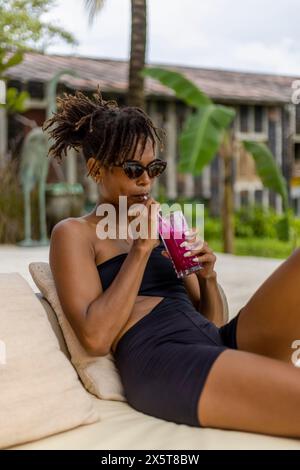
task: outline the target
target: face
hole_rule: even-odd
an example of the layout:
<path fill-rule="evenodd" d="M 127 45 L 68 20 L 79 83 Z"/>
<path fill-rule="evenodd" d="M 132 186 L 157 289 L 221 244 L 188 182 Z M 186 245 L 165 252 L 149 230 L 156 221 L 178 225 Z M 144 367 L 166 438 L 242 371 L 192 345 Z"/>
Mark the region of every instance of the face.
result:
<path fill-rule="evenodd" d="M 139 177 L 135 179 L 130 179 L 121 167 L 114 167 L 110 169 L 102 169 L 102 174 L 103 178 L 101 183 L 99 183 L 99 189 L 101 196 L 101 201 L 118 205 L 119 201 L 119 196 L 127 196 L 127 207 L 135 203 L 142 203 L 146 200 L 139 199 L 137 195 L 145 194 L 150 195 L 155 178 L 150 178 L 146 171 Z M 138 144 L 135 156 L 131 159 L 137 161 L 146 166 L 153 161 L 155 157 L 150 139 L 148 139 L 144 151 L 140 157 L 141 143 Z M 88 166 L 93 163 L 89 158 Z"/>

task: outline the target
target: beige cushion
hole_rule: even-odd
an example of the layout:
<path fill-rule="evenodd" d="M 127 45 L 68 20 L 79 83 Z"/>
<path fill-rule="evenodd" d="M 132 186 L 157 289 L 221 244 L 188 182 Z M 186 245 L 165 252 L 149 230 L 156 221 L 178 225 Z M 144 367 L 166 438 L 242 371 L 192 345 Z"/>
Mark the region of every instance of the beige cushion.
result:
<path fill-rule="evenodd" d="M 38 298 L 42 305 L 47 315 L 50 325 L 58 340 L 59 344 L 61 350 L 70 361 L 70 354 L 67 348 L 67 347 L 62 331 L 60 327 L 55 313 L 53 309 L 47 300 L 43 296 L 40 292 L 36 293 L 35 294 L 37 298 Z"/>
<path fill-rule="evenodd" d="M 2 350 L 0 369 L 0 448 L 4 448 L 14 445 L 35 440 L 85 424 L 93 423 L 99 419 L 99 415 L 94 405 L 93 399 L 85 390 L 71 364 L 60 350 L 58 341 L 50 326 L 44 310 L 31 288 L 24 278 L 18 273 L 0 274 L 0 338 L 2 346 L 5 345 L 5 355 Z"/>
<path fill-rule="evenodd" d="M 220 295 L 222 300 L 223 306 L 223 314 L 224 324 L 227 324 L 229 320 L 229 308 L 226 295 L 221 285 L 218 282 L 218 287 Z"/>
<path fill-rule="evenodd" d="M 71 356 L 71 360 L 87 390 L 102 399 L 126 401 L 125 395 L 119 374 L 115 365 L 114 356 L 110 353 L 105 356 L 94 357 L 89 355 L 81 345 L 75 333 L 65 315 L 62 309 L 57 293 L 51 270 L 49 264 L 45 262 L 33 262 L 29 264 L 29 270 L 35 283 L 43 295 L 51 305 L 57 316 L 58 321 L 62 330 L 67 346 Z"/>
<path fill-rule="evenodd" d="M 289 450 L 300 450 L 300 439 L 278 437 L 248 432 L 210 428 L 202 428 L 180 424 L 156 418 L 135 410 L 126 403 L 93 398 L 101 415 L 101 421 L 89 426 L 84 426 L 31 443 L 16 447 L 21 450 L 83 449 L 90 450 L 134 450 L 138 449 L 161 450 L 213 450 L 217 449 L 228 450 L 258 449 Z M 199 469 L 201 460 L 199 459 Z"/>

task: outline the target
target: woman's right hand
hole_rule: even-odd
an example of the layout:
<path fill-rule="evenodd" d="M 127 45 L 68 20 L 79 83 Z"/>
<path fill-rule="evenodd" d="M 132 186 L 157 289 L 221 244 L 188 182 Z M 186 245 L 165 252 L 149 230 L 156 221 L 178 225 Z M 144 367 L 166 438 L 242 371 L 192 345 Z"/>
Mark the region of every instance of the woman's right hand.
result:
<path fill-rule="evenodd" d="M 144 204 L 143 202 L 144 209 L 140 215 L 134 215 L 128 219 L 134 219 L 135 217 L 139 217 L 141 221 L 137 235 L 137 239 L 133 237 L 133 243 L 132 247 L 145 249 L 143 250 L 151 252 L 156 246 L 159 246 L 160 242 L 158 235 L 158 219 L 157 214 L 161 204 L 150 196 Z M 129 209 L 129 215 L 130 213 L 130 207 Z"/>

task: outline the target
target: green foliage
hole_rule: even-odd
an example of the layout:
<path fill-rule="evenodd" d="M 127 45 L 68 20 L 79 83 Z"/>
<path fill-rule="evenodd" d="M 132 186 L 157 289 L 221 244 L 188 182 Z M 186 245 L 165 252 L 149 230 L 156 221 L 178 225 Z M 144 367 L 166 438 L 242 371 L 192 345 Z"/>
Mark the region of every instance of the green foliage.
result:
<path fill-rule="evenodd" d="M 293 247 L 291 243 L 284 242 L 280 240 L 276 239 L 253 238 L 244 240 L 236 239 L 236 245 L 235 254 L 241 256 L 257 256 L 277 258 L 281 258 L 285 259 L 292 253 Z"/>
<path fill-rule="evenodd" d="M 284 210 L 286 211 L 288 207 L 288 192 L 287 185 L 286 181 L 283 176 L 280 169 L 277 164 L 274 157 L 269 149 L 265 144 L 256 142 L 242 141 L 245 148 L 252 156 L 255 162 L 256 166 L 256 170 L 258 174 L 261 179 L 264 186 L 272 190 L 281 195 L 283 203 Z"/>
<path fill-rule="evenodd" d="M 22 191 L 15 174 L 18 173 L 18 162 L 14 160 L 3 165 L 0 169 L 1 192 L 0 193 L 0 243 L 16 243 L 24 238 L 24 207 Z M 33 239 L 39 239 L 39 231 L 38 222 L 39 218 L 38 211 L 38 189 L 37 189 L 31 193 L 31 202 Z"/>
<path fill-rule="evenodd" d="M 11 87 L 6 90 L 6 100 L 5 104 L 0 103 L 0 108 L 5 108 L 8 113 L 21 112 L 25 111 L 26 107 L 26 102 L 30 95 L 26 92 L 20 92 L 15 88 Z M 0 48 L 0 79 L 5 81 L 5 74 L 9 68 L 14 66 L 20 63 L 23 59 L 23 52 L 19 51 L 12 53 Z"/>
<path fill-rule="evenodd" d="M 293 234 L 295 239 L 298 240 L 300 239 L 300 218 L 293 217 L 291 220 L 291 223 L 290 223 Z"/>
<path fill-rule="evenodd" d="M 288 210 L 285 215 L 276 214 L 275 209 L 269 208 L 268 210 L 258 205 L 248 207 L 244 207 L 234 212 L 235 228 L 235 233 L 234 254 L 241 256 L 258 256 L 278 258 L 287 258 L 297 246 L 300 246 L 300 219 L 293 216 L 292 211 Z M 205 219 L 205 238 L 213 250 L 222 252 L 223 248 L 221 226 L 221 222 L 219 218 L 212 218 L 207 215 Z M 215 232 L 211 227 L 216 227 Z"/>
<path fill-rule="evenodd" d="M 282 241 L 290 241 L 292 234 L 292 225 L 294 218 L 290 209 L 282 215 L 276 213 L 273 208 L 265 209 L 258 205 L 253 205 L 255 206 L 244 207 L 235 212 L 235 236 L 242 238 L 250 237 L 275 238 Z"/>
<path fill-rule="evenodd" d="M 21 63 L 23 59 L 23 53 L 27 50 L 36 50 L 43 51 L 57 39 L 63 40 L 71 44 L 76 43 L 74 37 L 63 29 L 42 19 L 43 17 L 55 4 L 55 0 L 0 0 L 0 80 L 5 80 L 9 69 Z M 26 102 L 29 97 L 28 92 L 23 92 L 19 93 L 15 88 L 8 88 L 6 96 L 6 103 L 0 106 L 5 107 L 8 113 L 24 112 L 26 108 Z"/>
<path fill-rule="evenodd" d="M 280 240 L 276 239 L 262 238 L 236 238 L 234 245 L 234 254 L 238 256 L 270 257 L 271 258 L 286 259 L 293 251 L 295 247 L 291 242 L 284 242 Z M 219 239 L 214 239 L 208 240 L 209 246 L 213 251 L 221 253 L 223 250 L 222 244 L 222 240 L 218 238 Z"/>
<path fill-rule="evenodd" d="M 175 92 L 177 97 L 186 103 L 190 106 L 197 108 L 213 104 L 209 97 L 198 88 L 194 83 L 189 80 L 183 75 L 179 73 L 172 71 L 168 69 L 164 69 L 156 67 L 146 67 L 141 73 L 145 76 L 149 76 L 160 81 L 164 85 L 170 88 Z"/>
<path fill-rule="evenodd" d="M 179 138 L 180 159 L 178 167 L 178 171 L 183 173 L 190 172 L 196 176 L 200 174 L 205 166 L 206 166 L 212 161 L 221 145 L 226 130 L 229 126 L 235 115 L 235 111 L 231 108 L 219 105 L 211 104 L 200 108 L 186 120 L 181 134 Z"/>
<path fill-rule="evenodd" d="M 74 36 L 59 26 L 43 20 L 42 18 L 49 10 L 55 6 L 56 0 L 0 0 L 0 49 L 23 50 L 35 50 L 44 51 L 50 45 L 54 43 L 57 39 L 62 40 L 70 44 L 76 44 Z"/>
<path fill-rule="evenodd" d="M 184 124 L 183 129 L 179 137 L 180 160 L 178 166 L 178 171 L 181 173 L 191 172 L 194 176 L 200 174 L 205 166 L 211 162 L 215 156 L 222 142 L 225 133 L 235 116 L 235 109 L 228 107 L 214 104 L 207 95 L 183 75 L 174 71 L 165 69 L 148 67 L 143 70 L 143 75 L 151 77 L 160 81 L 163 85 L 167 86 L 173 90 L 178 98 L 182 100 L 188 105 L 193 107 L 197 110 L 187 118 Z"/>
<path fill-rule="evenodd" d="M 221 220 L 218 218 L 214 218 L 205 216 L 205 223 L 204 236 L 205 240 L 210 241 L 208 240 L 215 239 L 220 239 L 221 241 L 222 235 L 222 227 Z"/>
<path fill-rule="evenodd" d="M 288 214 L 278 215 L 273 208 L 265 209 L 258 205 L 248 207 L 244 207 L 234 212 L 235 232 L 234 254 L 240 256 L 246 256 L 267 257 L 283 259 L 287 258 L 297 246 L 300 246 L 300 218 L 294 217 L 291 211 L 287 211 Z M 208 207 L 204 206 L 204 238 L 209 244 L 210 248 L 217 252 L 223 252 L 222 231 L 222 225 L 221 218 L 210 216 Z M 162 185 L 160 188 L 160 197 L 156 198 L 162 203 L 172 204 L 176 202 L 180 204 L 183 210 L 185 204 L 192 203 L 195 208 L 195 203 L 201 203 L 205 202 L 198 199 L 192 198 L 179 197 L 175 200 L 167 200 L 165 189 Z"/>
<path fill-rule="evenodd" d="M 12 87 L 11 87 L 7 89 L 6 98 L 6 105 L 2 105 L 6 107 L 8 113 L 12 114 L 13 113 L 20 113 L 26 110 L 26 103 L 29 98 L 29 93 L 25 91 L 19 92 L 16 88 Z"/>
<path fill-rule="evenodd" d="M 2 77 L 4 76 L 6 71 L 11 67 L 15 66 L 22 62 L 23 58 L 23 52 L 19 51 L 17 51 L 13 53 L 8 53 L 7 49 L 1 49 L 0 47 L 0 76 Z"/>
<path fill-rule="evenodd" d="M 185 120 L 182 131 L 179 137 L 179 144 L 180 158 L 177 170 L 181 173 L 191 172 L 194 176 L 200 174 L 205 166 L 211 162 L 224 141 L 224 138 L 229 136 L 228 129 L 235 116 L 235 109 L 214 104 L 208 96 L 191 81 L 181 74 L 167 69 L 148 67 L 143 70 L 142 74 L 157 80 L 172 90 L 178 98 L 193 108 L 193 113 Z M 285 213 L 288 209 L 288 195 L 287 184 L 270 150 L 264 144 L 248 141 L 243 141 L 244 147 L 252 156 L 255 162 L 257 172 L 265 186 L 281 195 Z M 289 218 L 285 217 L 278 225 L 280 236 L 289 239 Z M 250 236 L 251 229 L 242 227 L 240 232 L 241 236 Z"/>
<path fill-rule="evenodd" d="M 275 238 L 278 236 L 276 230 L 276 224 L 279 220 L 279 216 L 271 209 L 266 210 L 260 206 L 250 206 L 248 207 L 243 207 L 235 212 L 235 235 L 238 237 L 264 237 Z"/>
<path fill-rule="evenodd" d="M 277 222 L 276 223 L 276 231 L 278 239 L 284 241 L 290 241 L 291 237 L 291 232 L 290 219 L 287 213 L 286 215 L 281 216 Z"/>
<path fill-rule="evenodd" d="M 162 204 L 162 203 L 166 203 L 167 201 L 166 187 L 163 185 L 159 183 L 158 184 L 158 193 L 156 199 L 156 200 Z"/>

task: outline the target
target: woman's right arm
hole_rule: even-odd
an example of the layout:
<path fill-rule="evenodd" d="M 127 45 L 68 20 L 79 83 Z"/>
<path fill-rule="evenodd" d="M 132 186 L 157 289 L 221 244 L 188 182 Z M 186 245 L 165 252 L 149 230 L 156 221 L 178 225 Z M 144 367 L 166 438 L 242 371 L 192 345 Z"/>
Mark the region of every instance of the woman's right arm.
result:
<path fill-rule="evenodd" d="M 87 239 L 83 234 L 81 222 L 74 219 L 68 219 L 58 223 L 52 231 L 50 249 L 50 265 L 57 291 L 63 310 L 83 347 L 93 356 L 107 355 L 114 340 L 127 321 L 134 306 L 148 259 L 154 246 L 158 244 L 159 240 L 135 240 L 132 247 L 115 278 L 109 287 L 103 291 L 98 271 L 96 266 L 93 248 L 87 243 Z"/>

